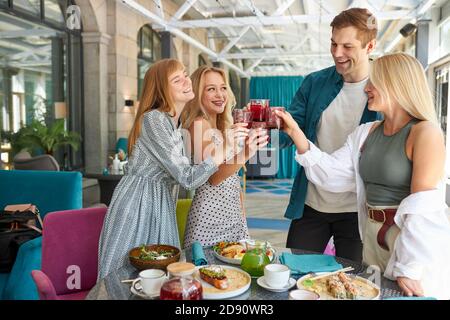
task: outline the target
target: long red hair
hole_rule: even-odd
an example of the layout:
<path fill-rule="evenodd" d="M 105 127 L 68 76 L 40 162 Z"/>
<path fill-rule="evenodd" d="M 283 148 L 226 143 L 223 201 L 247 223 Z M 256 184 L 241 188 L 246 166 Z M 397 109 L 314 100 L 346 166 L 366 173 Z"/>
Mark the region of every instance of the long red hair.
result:
<path fill-rule="evenodd" d="M 131 156 L 134 146 L 141 133 L 142 120 L 146 112 L 156 109 L 162 112 L 167 112 L 173 116 L 175 115 L 175 106 L 169 91 L 169 83 L 168 79 L 170 75 L 179 70 L 183 70 L 184 68 L 183 64 L 179 61 L 175 59 L 164 59 L 157 62 L 148 69 L 144 78 L 143 88 L 138 109 L 133 126 L 130 132 L 128 140 L 128 155 Z"/>

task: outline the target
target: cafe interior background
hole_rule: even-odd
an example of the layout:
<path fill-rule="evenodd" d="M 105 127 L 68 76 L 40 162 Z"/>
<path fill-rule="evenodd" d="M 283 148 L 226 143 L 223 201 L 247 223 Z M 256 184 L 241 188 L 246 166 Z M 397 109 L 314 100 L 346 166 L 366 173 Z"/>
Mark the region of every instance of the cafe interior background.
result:
<path fill-rule="evenodd" d="M 305 75 L 333 64 L 329 49 L 331 19 L 341 11 L 351 7 L 366 7 L 379 19 L 379 33 L 373 58 L 387 53 L 402 51 L 417 57 L 425 68 L 442 129 L 445 134 L 448 154 L 450 149 L 447 116 L 449 92 L 450 50 L 450 0 L 430 0 L 343 0 L 333 1 L 311 0 L 139 0 L 0 0 L 0 147 L 2 172 L 16 172 L 21 168 L 27 169 L 82 172 L 83 177 L 70 193 L 71 199 L 55 199 L 64 185 L 49 186 L 47 191 L 33 189 L 33 179 L 23 171 L 15 176 L 3 176 L 0 204 L 4 205 L 13 200 L 6 190 L 16 183 L 21 183 L 21 191 L 37 196 L 52 193 L 40 212 L 65 209 L 64 201 L 71 203 L 72 209 L 109 202 L 110 194 L 120 177 L 101 178 L 103 171 L 112 165 L 114 156 L 121 149 L 126 149 L 126 139 L 133 123 L 146 70 L 158 60 L 171 57 L 181 60 L 190 75 L 199 65 L 217 66 L 226 69 L 239 109 L 254 97 L 270 99 L 270 105 L 287 107 Z M 266 151 L 277 160 L 276 168 L 264 171 L 264 163 L 247 164 L 246 172 L 241 172 L 247 218 L 251 237 L 268 239 L 273 245 L 284 246 L 289 223 L 283 216 L 288 202 L 291 185 L 298 168 L 294 160 L 295 148 L 280 150 L 269 147 Z M 64 138 L 60 144 L 47 146 L 45 151 L 42 144 L 36 144 L 23 153 L 20 135 L 23 129 L 39 126 L 43 136 L 59 131 Z M 0 296 L 7 291 L 11 275 L 1 273 L 0 278 Z M 191 199 L 192 193 L 181 189 L 180 198 Z M 450 158 L 447 154 L 447 170 L 450 174 Z M 13 298 L 31 298 L 27 294 Z M 450 190 L 447 197 L 450 202 Z"/>

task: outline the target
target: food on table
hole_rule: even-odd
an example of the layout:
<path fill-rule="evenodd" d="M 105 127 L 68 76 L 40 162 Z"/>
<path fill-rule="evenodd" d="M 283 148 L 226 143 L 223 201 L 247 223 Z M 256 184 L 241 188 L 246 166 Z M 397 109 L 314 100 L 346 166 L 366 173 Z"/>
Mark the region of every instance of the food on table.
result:
<path fill-rule="evenodd" d="M 347 298 L 351 299 L 355 299 L 357 298 L 359 294 L 358 290 L 354 284 L 353 286 L 351 279 L 344 273 L 339 273 L 338 276 L 339 280 L 343 283 L 346 291 L 346 294 Z"/>
<path fill-rule="evenodd" d="M 346 291 L 344 285 L 339 279 L 337 276 L 333 276 L 329 278 L 328 278 L 326 282 L 327 288 L 333 297 L 340 299 L 345 299 L 346 297 Z"/>
<path fill-rule="evenodd" d="M 314 280 L 306 279 L 302 281 L 302 286 L 306 289 L 317 293 L 322 296 L 326 295 L 334 299 L 370 299 L 374 298 L 379 294 L 379 290 L 371 285 L 363 279 L 354 278 L 342 272 L 341 272 L 336 275 L 320 279 Z"/>
<path fill-rule="evenodd" d="M 242 252 L 242 254 L 245 253 L 245 249 L 243 245 L 239 244 L 233 244 L 235 245 L 230 245 L 222 249 L 221 254 L 223 256 L 230 258 L 238 258 L 235 256 L 239 256 Z"/>
<path fill-rule="evenodd" d="M 224 257 L 241 260 L 245 254 L 246 250 L 244 244 L 240 242 L 232 242 L 222 241 L 213 246 L 213 250 L 218 254 Z M 267 249 L 266 254 L 272 261 L 273 257 L 273 250 L 271 249 Z"/>
<path fill-rule="evenodd" d="M 166 250 L 162 249 L 158 250 L 147 250 L 145 245 L 142 245 L 140 249 L 139 255 L 139 259 L 142 260 L 162 260 L 173 257 L 176 253 L 174 250 Z"/>
<path fill-rule="evenodd" d="M 201 279 L 219 289 L 227 289 L 229 284 L 228 279 L 225 272 L 225 269 L 219 266 L 215 266 L 213 265 L 211 266 L 203 267 L 199 269 L 199 272 Z"/>

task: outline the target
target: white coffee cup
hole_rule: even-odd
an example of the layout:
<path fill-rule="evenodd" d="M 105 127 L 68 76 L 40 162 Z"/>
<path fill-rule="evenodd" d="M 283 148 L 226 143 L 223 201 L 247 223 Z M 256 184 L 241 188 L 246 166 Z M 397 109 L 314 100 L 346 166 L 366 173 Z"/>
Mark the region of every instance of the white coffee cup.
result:
<path fill-rule="evenodd" d="M 166 274 L 163 270 L 155 269 L 147 269 L 149 270 L 144 270 L 139 273 L 139 277 L 141 286 L 144 293 L 148 295 L 152 295 L 158 293 L 160 293 L 159 292 L 164 281 L 167 279 Z"/>
<path fill-rule="evenodd" d="M 314 292 L 302 289 L 297 289 L 299 290 L 293 290 L 289 292 L 289 300 L 320 300 L 320 295 Z"/>
<path fill-rule="evenodd" d="M 264 269 L 264 279 L 267 285 L 275 289 L 283 288 L 288 284 L 290 277 L 290 270 L 287 266 L 280 264 L 267 264 Z"/>

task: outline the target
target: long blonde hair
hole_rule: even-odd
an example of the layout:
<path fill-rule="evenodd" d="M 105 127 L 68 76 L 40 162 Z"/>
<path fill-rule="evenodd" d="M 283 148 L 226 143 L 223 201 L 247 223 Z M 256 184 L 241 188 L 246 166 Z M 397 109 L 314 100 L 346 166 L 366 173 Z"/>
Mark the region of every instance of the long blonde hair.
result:
<path fill-rule="evenodd" d="M 394 100 L 410 115 L 415 118 L 421 120 L 427 120 L 437 124 L 438 122 L 431 92 L 427 83 L 426 76 L 423 67 L 417 59 L 405 53 L 393 53 L 377 58 L 372 64 L 370 74 L 370 80 L 374 87 L 379 91 L 381 95 L 389 104 Z"/>
<path fill-rule="evenodd" d="M 184 68 L 183 64 L 179 61 L 175 59 L 164 59 L 157 62 L 148 69 L 144 78 L 143 88 L 138 109 L 133 126 L 130 132 L 128 142 L 128 154 L 131 155 L 135 144 L 141 133 L 142 120 L 145 114 L 153 109 L 157 109 L 162 112 L 168 112 L 171 116 L 175 116 L 175 106 L 169 91 L 169 83 L 168 79 L 170 75 L 179 70 L 183 70 Z"/>
<path fill-rule="evenodd" d="M 203 109 L 203 106 L 201 101 L 205 85 L 204 81 L 205 75 L 209 72 L 215 72 L 221 75 L 227 88 L 227 103 L 224 110 L 221 114 L 217 114 L 217 128 L 224 135 L 225 130 L 232 126 L 232 117 L 231 113 L 235 103 L 235 97 L 232 91 L 231 91 L 228 79 L 224 70 L 219 68 L 203 65 L 196 69 L 191 76 L 193 91 L 195 95 L 195 98 L 187 103 L 180 116 L 180 120 L 182 124 L 182 127 L 188 129 L 197 118 L 202 117 L 207 118 L 207 116 Z"/>

